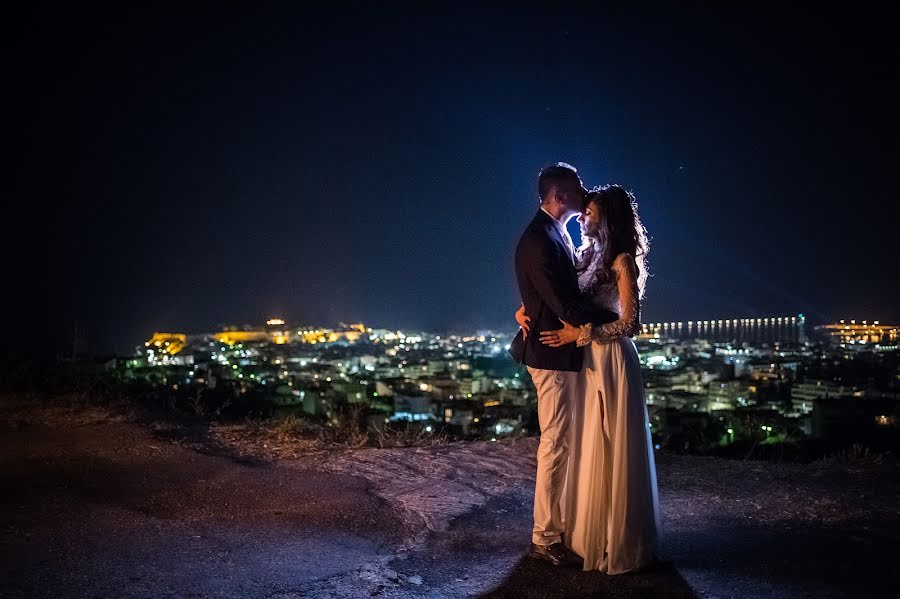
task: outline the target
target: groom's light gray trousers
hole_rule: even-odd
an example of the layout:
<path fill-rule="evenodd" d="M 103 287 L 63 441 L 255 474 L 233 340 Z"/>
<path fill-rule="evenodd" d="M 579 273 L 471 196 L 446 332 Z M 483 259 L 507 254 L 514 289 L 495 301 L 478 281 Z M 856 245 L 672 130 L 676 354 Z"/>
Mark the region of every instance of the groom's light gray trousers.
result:
<path fill-rule="evenodd" d="M 534 509 L 533 543 L 541 545 L 549 545 L 560 541 L 563 528 L 562 502 L 567 471 L 569 422 L 572 402 L 575 396 L 578 372 L 535 369 L 527 367 L 537 390 L 538 402 L 538 414 L 541 432 L 537 458 L 537 466 Z"/>

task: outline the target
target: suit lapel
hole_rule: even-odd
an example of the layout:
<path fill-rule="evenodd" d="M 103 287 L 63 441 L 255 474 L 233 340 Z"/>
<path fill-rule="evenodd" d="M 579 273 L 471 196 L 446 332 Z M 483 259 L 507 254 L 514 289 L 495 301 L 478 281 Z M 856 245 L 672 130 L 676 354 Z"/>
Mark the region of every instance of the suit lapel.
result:
<path fill-rule="evenodd" d="M 542 210 L 539 209 L 533 223 L 540 225 L 546 231 L 550 238 L 561 246 L 564 254 L 570 257 L 569 262 L 574 266 L 574 255 L 569 245 L 562 236 L 558 228 L 551 217 Z"/>
<path fill-rule="evenodd" d="M 538 224 L 540 228 L 544 229 L 553 240 L 566 246 L 565 242 L 562 238 L 558 230 L 556 225 L 551 217 L 547 215 L 544 211 L 539 209 L 537 214 L 532 223 Z"/>

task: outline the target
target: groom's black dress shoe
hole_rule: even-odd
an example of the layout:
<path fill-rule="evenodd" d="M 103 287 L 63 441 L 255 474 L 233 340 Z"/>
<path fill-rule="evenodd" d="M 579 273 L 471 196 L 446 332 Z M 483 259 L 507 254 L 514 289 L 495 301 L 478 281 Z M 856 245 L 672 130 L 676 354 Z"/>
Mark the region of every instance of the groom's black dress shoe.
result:
<path fill-rule="evenodd" d="M 530 557 L 547 561 L 555 566 L 578 566 L 583 562 L 561 542 L 558 542 L 547 546 L 532 543 L 529 553 Z"/>

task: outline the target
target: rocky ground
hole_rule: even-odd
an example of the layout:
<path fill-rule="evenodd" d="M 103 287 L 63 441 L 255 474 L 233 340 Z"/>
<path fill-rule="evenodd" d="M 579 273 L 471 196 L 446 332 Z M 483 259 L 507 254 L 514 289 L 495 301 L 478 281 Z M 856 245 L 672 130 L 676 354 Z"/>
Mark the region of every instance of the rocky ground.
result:
<path fill-rule="evenodd" d="M 0 539 L 0 597 L 341 597 L 864 597 L 893 596 L 894 555 L 900 539 L 900 467 L 895 463 L 864 460 L 803 465 L 748 462 L 658 454 L 658 473 L 666 536 L 661 555 L 670 562 L 650 573 L 614 577 L 555 568 L 523 557 L 529 540 L 536 440 L 440 444 L 428 447 L 382 449 L 308 448 L 308 453 L 286 452 L 269 437 L 253 440 L 226 428 L 203 437 L 160 426 L 141 425 L 99 410 L 74 413 L 8 414 L 0 443 Z"/>

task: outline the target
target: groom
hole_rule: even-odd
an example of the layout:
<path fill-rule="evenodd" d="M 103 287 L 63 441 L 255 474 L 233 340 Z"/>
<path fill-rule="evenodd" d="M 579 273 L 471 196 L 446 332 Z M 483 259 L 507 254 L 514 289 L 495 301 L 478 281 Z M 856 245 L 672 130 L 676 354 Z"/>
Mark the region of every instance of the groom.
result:
<path fill-rule="evenodd" d="M 537 182 L 541 202 L 539 210 L 520 238 L 515 255 L 515 269 L 521 297 L 533 334 L 520 330 L 508 350 L 515 360 L 526 365 L 537 390 L 538 416 L 541 432 L 538 451 L 531 556 L 558 565 L 576 565 L 579 559 L 562 544 L 563 520 L 561 502 L 567 467 L 569 410 L 576 393 L 577 373 L 582 369 L 583 349 L 570 344 L 555 348 L 541 343 L 537 332 L 561 329 L 563 320 L 577 326 L 610 322 L 618 317 L 614 314 L 596 309 L 581 298 L 574 262 L 574 246 L 564 224 L 580 211 L 587 192 L 574 167 L 562 162 L 542 169 Z"/>

